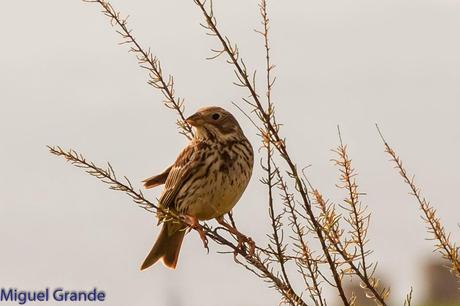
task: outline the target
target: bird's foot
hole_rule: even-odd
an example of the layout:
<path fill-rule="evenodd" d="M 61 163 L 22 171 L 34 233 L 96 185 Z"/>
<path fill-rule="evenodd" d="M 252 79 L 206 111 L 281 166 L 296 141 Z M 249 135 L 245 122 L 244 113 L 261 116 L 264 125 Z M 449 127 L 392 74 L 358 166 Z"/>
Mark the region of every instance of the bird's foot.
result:
<path fill-rule="evenodd" d="M 234 256 L 236 257 L 240 252 L 245 250 L 245 242 L 248 246 L 247 254 L 251 257 L 254 255 L 255 251 L 255 243 L 252 239 L 252 238 L 245 235 L 240 232 L 234 227 L 226 222 L 225 221 L 223 217 L 219 217 L 221 218 L 217 218 L 218 223 L 225 227 L 230 233 L 236 236 L 238 243 L 237 247 L 234 252 Z"/>
<path fill-rule="evenodd" d="M 193 229 L 197 231 L 203 243 L 204 247 L 207 251 L 209 254 L 208 240 L 202 226 L 201 225 L 196 217 L 191 216 L 187 215 L 183 215 L 182 217 L 181 215 L 182 220 L 188 225 L 190 229 Z"/>

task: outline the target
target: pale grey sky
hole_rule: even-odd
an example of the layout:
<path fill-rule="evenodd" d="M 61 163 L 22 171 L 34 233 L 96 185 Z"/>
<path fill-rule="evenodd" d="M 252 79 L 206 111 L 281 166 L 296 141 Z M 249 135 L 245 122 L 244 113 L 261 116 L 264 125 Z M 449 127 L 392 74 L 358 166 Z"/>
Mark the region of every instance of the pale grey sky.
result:
<path fill-rule="evenodd" d="M 138 268 L 150 248 L 157 230 L 153 216 L 138 208 L 122 194 L 107 190 L 106 186 L 48 153 L 45 144 L 74 148 L 96 162 L 110 161 L 119 174 L 126 175 L 135 183 L 162 170 L 174 159 L 186 140 L 175 131 L 175 114 L 162 107 L 160 94 L 146 84 L 146 75 L 124 47 L 115 45 L 120 40 L 98 7 L 77 1 L 46 0 L 42 1 L 2 1 L 0 68 L 0 126 L 2 143 L 0 149 L 0 234 L 3 246 L 0 258 L 0 282 L 3 287 L 34 288 L 63 286 L 70 289 L 99 287 L 107 292 L 107 305 L 278 305 L 279 296 L 264 283 L 233 263 L 231 256 L 215 254 L 218 247 L 213 244 L 207 256 L 195 234 L 188 235 L 182 250 L 178 270 L 170 271 L 160 265 L 141 273 Z M 338 175 L 330 160 L 334 155 L 330 150 L 337 145 L 336 125 L 339 124 L 359 175 L 358 180 L 372 215 L 369 234 L 379 270 L 391 284 L 393 297 L 397 302 L 413 285 L 415 295 L 423 296 L 420 265 L 431 255 L 432 242 L 424 240 L 427 236 L 416 204 L 390 164 L 374 127 L 378 123 L 436 208 L 446 227 L 458 239 L 460 212 L 456 193 L 460 176 L 459 82 L 460 78 L 460 0 L 401 0 L 393 1 L 353 0 L 307 1 L 299 0 L 271 1 L 269 8 L 272 22 L 272 47 L 277 79 L 274 95 L 279 121 L 285 124 L 282 131 L 299 166 L 312 165 L 308 170 L 311 180 L 333 200 L 340 201 L 342 195 L 333 188 Z M 247 93 L 232 85 L 233 73 L 223 60 L 205 61 L 216 42 L 199 27 L 201 16 L 191 0 L 151 1 L 133 0 L 129 1 L 113 0 L 114 6 L 130 16 L 130 24 L 140 42 L 159 56 L 166 72 L 175 75 L 177 95 L 186 98 L 187 115 L 204 105 L 220 105 L 235 113 L 253 144 L 258 146 L 256 131 L 231 103 Z M 242 56 L 251 68 L 263 69 L 263 44 L 252 28 L 259 26 L 257 0 L 215 0 L 216 15 L 223 30 L 239 44 Z M 234 212 L 241 228 L 260 242 L 265 241 L 268 214 L 257 168 L 252 182 Z M 153 199 L 160 193 L 158 189 L 145 193 Z"/>

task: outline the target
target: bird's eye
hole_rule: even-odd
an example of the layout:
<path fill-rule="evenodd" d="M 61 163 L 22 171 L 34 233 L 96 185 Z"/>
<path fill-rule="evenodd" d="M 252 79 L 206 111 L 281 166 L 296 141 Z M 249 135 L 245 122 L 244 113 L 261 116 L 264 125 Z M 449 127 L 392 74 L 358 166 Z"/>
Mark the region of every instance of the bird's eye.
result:
<path fill-rule="evenodd" d="M 214 120 L 218 120 L 220 117 L 221 116 L 217 113 L 215 113 L 212 115 L 212 119 Z"/>

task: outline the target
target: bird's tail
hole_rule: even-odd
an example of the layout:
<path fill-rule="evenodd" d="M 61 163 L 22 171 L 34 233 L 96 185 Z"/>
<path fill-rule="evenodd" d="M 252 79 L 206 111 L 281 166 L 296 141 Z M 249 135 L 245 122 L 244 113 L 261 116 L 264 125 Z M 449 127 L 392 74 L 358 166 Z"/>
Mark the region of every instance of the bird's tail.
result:
<path fill-rule="evenodd" d="M 153 265 L 161 258 L 164 264 L 164 265 L 171 269 L 175 269 L 178 259 L 182 242 L 185 234 L 185 228 L 183 225 L 175 223 L 171 221 L 166 221 L 163 225 L 160 233 L 152 249 L 144 261 L 141 267 L 141 271 Z"/>

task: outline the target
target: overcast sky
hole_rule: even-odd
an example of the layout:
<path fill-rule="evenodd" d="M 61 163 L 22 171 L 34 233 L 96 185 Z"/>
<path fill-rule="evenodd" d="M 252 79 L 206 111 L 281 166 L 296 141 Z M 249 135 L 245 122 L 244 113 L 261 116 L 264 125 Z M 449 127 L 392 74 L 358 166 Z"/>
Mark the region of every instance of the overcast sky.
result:
<path fill-rule="evenodd" d="M 177 271 L 171 271 L 159 265 L 141 273 L 139 267 L 152 244 L 158 229 L 153 216 L 138 208 L 124 195 L 109 190 L 95 179 L 48 153 L 46 144 L 74 148 L 99 164 L 110 161 L 119 174 L 128 176 L 135 184 L 167 167 L 187 142 L 175 128 L 176 115 L 161 104 L 161 95 L 146 84 L 147 76 L 124 46 L 117 46 L 119 38 L 97 6 L 78 1 L 47 0 L 43 1 L 2 1 L 0 64 L 0 236 L 2 240 L 0 286 L 34 289 L 63 286 L 70 289 L 90 289 L 95 286 L 106 291 L 109 305 L 278 305 L 279 296 L 264 283 L 233 262 L 231 256 L 215 254 L 220 248 L 213 244 L 207 256 L 195 232 L 186 237 Z M 274 92 L 277 114 L 293 156 L 299 166 L 311 165 L 308 171 L 309 178 L 332 200 L 339 202 L 344 194 L 334 188 L 338 174 L 330 160 L 334 155 L 330 150 L 338 144 L 336 127 L 339 123 L 359 175 L 358 182 L 372 216 L 369 234 L 372 259 L 379 262 L 378 270 L 391 285 L 393 298 L 397 301 L 413 286 L 415 295 L 423 296 L 422 265 L 431 255 L 433 243 L 429 241 L 416 204 L 385 154 L 373 124 L 379 123 L 388 140 L 399 153 L 438 212 L 446 227 L 458 241 L 460 210 L 458 199 L 460 140 L 459 114 L 460 74 L 460 2 L 453 0 L 332 0 L 326 1 L 272 0 L 269 7 L 272 24 L 272 51 L 278 80 Z M 126 1 L 114 0 L 113 5 L 127 15 L 138 40 L 161 59 L 165 72 L 175 75 L 177 95 L 186 99 L 186 114 L 206 105 L 220 105 L 235 114 L 255 147 L 261 144 L 252 125 L 230 102 L 239 102 L 248 93 L 232 85 L 235 76 L 223 60 L 205 61 L 216 42 L 199 27 L 201 16 L 192 0 L 150 1 L 136 0 Z M 258 0 L 215 0 L 215 12 L 223 31 L 240 46 L 241 54 L 250 68 L 263 69 L 263 43 L 253 29 L 259 27 Z M 257 167 L 248 189 L 234 211 L 241 229 L 262 243 L 266 240 L 268 214 Z M 161 189 L 145 192 L 153 200 Z"/>

